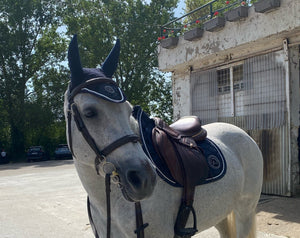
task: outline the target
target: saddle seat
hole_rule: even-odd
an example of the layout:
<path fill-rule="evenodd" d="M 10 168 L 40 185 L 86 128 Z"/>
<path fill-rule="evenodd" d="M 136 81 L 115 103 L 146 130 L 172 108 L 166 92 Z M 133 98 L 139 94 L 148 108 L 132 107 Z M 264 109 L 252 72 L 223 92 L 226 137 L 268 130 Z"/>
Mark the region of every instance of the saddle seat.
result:
<path fill-rule="evenodd" d="M 167 125 L 161 118 L 154 118 L 155 126 L 152 131 L 152 141 L 155 149 L 160 158 L 167 166 L 172 176 L 183 188 L 181 205 L 178 212 L 174 228 L 175 237 L 191 237 L 197 232 L 196 223 L 196 214 L 194 210 L 193 205 L 195 186 L 205 180 L 208 176 L 209 168 L 202 151 L 199 149 L 195 140 L 204 140 L 206 137 L 206 130 L 201 127 L 201 120 L 197 117 L 192 116 L 180 119 L 171 125 Z M 185 227 L 190 213 L 192 213 L 194 222 L 193 227 L 187 228 Z"/>
<path fill-rule="evenodd" d="M 187 137 L 191 137 L 196 141 L 194 142 L 199 142 L 205 139 L 207 135 L 207 131 L 201 127 L 201 121 L 199 117 L 195 116 L 187 116 L 181 118 L 175 122 L 169 125 L 173 130 L 175 130 L 181 134 L 181 136 Z"/>

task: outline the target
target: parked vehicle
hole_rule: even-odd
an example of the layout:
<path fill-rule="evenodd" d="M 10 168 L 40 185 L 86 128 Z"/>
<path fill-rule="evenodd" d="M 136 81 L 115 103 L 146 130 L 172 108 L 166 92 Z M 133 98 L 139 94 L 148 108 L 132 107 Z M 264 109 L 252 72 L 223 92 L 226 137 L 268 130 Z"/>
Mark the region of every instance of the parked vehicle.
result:
<path fill-rule="evenodd" d="M 49 158 L 48 154 L 47 154 L 42 146 L 31 146 L 28 150 L 26 155 L 27 161 L 27 162 L 38 161 L 45 160 L 49 159 Z"/>
<path fill-rule="evenodd" d="M 0 155 L 0 164 L 4 164 L 9 163 L 9 161 L 6 151 L 3 149 L 2 148 Z"/>
<path fill-rule="evenodd" d="M 69 149 L 67 144 L 62 144 L 60 145 L 56 148 L 54 153 L 55 159 L 72 159 L 72 154 Z"/>

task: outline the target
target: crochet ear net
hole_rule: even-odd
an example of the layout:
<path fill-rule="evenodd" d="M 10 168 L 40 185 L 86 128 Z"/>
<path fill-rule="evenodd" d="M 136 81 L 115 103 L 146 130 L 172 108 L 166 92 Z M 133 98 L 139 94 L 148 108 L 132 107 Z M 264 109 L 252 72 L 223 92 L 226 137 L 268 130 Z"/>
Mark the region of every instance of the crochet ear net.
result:
<path fill-rule="evenodd" d="M 105 77 L 111 78 L 116 70 L 117 69 L 120 51 L 120 42 L 118 38 L 114 46 L 102 65 L 101 69 L 90 69 L 82 68 L 79 52 L 77 39 L 77 35 L 74 35 L 70 43 L 68 53 L 68 58 L 69 66 L 71 73 L 71 78 L 70 91 L 87 80 L 96 77 L 107 76 Z"/>
<path fill-rule="evenodd" d="M 115 44 L 111 51 L 104 62 L 102 66 L 102 69 L 104 73 L 107 77 L 111 78 L 115 72 L 117 68 L 119 59 L 120 51 L 120 41 L 121 40 L 117 39 Z"/>

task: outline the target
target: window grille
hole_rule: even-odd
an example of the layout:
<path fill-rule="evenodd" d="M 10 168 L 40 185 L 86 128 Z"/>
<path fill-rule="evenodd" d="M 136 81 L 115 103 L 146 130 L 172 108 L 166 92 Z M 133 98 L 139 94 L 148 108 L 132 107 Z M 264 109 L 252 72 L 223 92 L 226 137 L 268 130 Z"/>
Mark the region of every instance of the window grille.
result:
<path fill-rule="evenodd" d="M 232 66 L 233 72 L 233 86 L 234 91 L 239 91 L 244 89 L 243 76 L 243 65 L 238 65 L 233 67 Z"/>
<path fill-rule="evenodd" d="M 192 113 L 199 116 L 202 120 L 204 124 L 219 121 L 229 122 L 246 129 L 264 129 L 277 128 L 285 123 L 286 105 L 285 70 L 283 55 L 279 52 L 273 52 L 268 54 L 250 58 L 238 65 L 233 65 L 225 68 L 194 72 L 191 73 L 192 93 Z"/>
<path fill-rule="evenodd" d="M 230 93 L 230 69 L 228 68 L 220 70 L 218 70 L 217 73 L 218 80 L 217 78 L 218 86 L 218 93 L 221 94 L 226 93 Z"/>

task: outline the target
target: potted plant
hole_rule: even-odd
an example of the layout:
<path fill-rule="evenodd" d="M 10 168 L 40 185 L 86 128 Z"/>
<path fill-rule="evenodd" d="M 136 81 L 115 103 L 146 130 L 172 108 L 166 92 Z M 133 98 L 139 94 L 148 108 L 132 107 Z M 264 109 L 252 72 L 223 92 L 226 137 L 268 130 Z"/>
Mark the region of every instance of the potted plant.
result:
<path fill-rule="evenodd" d="M 256 12 L 262 13 L 270 11 L 275 9 L 279 7 L 280 7 L 280 0 L 260 0 L 254 3 L 255 11 Z"/>
<path fill-rule="evenodd" d="M 184 39 L 189 41 L 193 41 L 199 39 L 203 36 L 203 31 L 204 33 L 203 27 L 200 21 L 201 20 L 197 20 L 194 22 L 198 25 L 196 27 L 192 28 L 192 29 L 185 32 L 184 35 Z"/>
<path fill-rule="evenodd" d="M 204 23 L 204 29 L 207 31 L 213 32 L 221 30 L 225 25 L 225 18 L 217 11 L 213 14 L 213 18 L 212 18 Z"/>
<path fill-rule="evenodd" d="M 172 30 L 170 34 L 165 36 L 159 37 L 158 39 L 161 43 L 160 42 L 161 46 L 162 47 L 167 49 L 171 49 L 176 47 L 178 42 L 179 38 L 174 32 L 174 30 Z M 163 30 L 164 33 L 166 33 L 166 30 Z"/>
<path fill-rule="evenodd" d="M 224 13 L 225 17 L 226 20 L 232 22 L 240 20 L 240 19 L 248 17 L 248 6 L 244 0 L 242 3 L 241 1 L 241 5 L 232 9 L 231 9 Z M 226 3 L 228 2 L 229 4 L 228 0 Z"/>
<path fill-rule="evenodd" d="M 177 35 L 176 37 L 170 37 L 166 38 L 161 41 L 161 47 L 168 49 L 171 49 L 176 47 L 179 39 Z"/>

